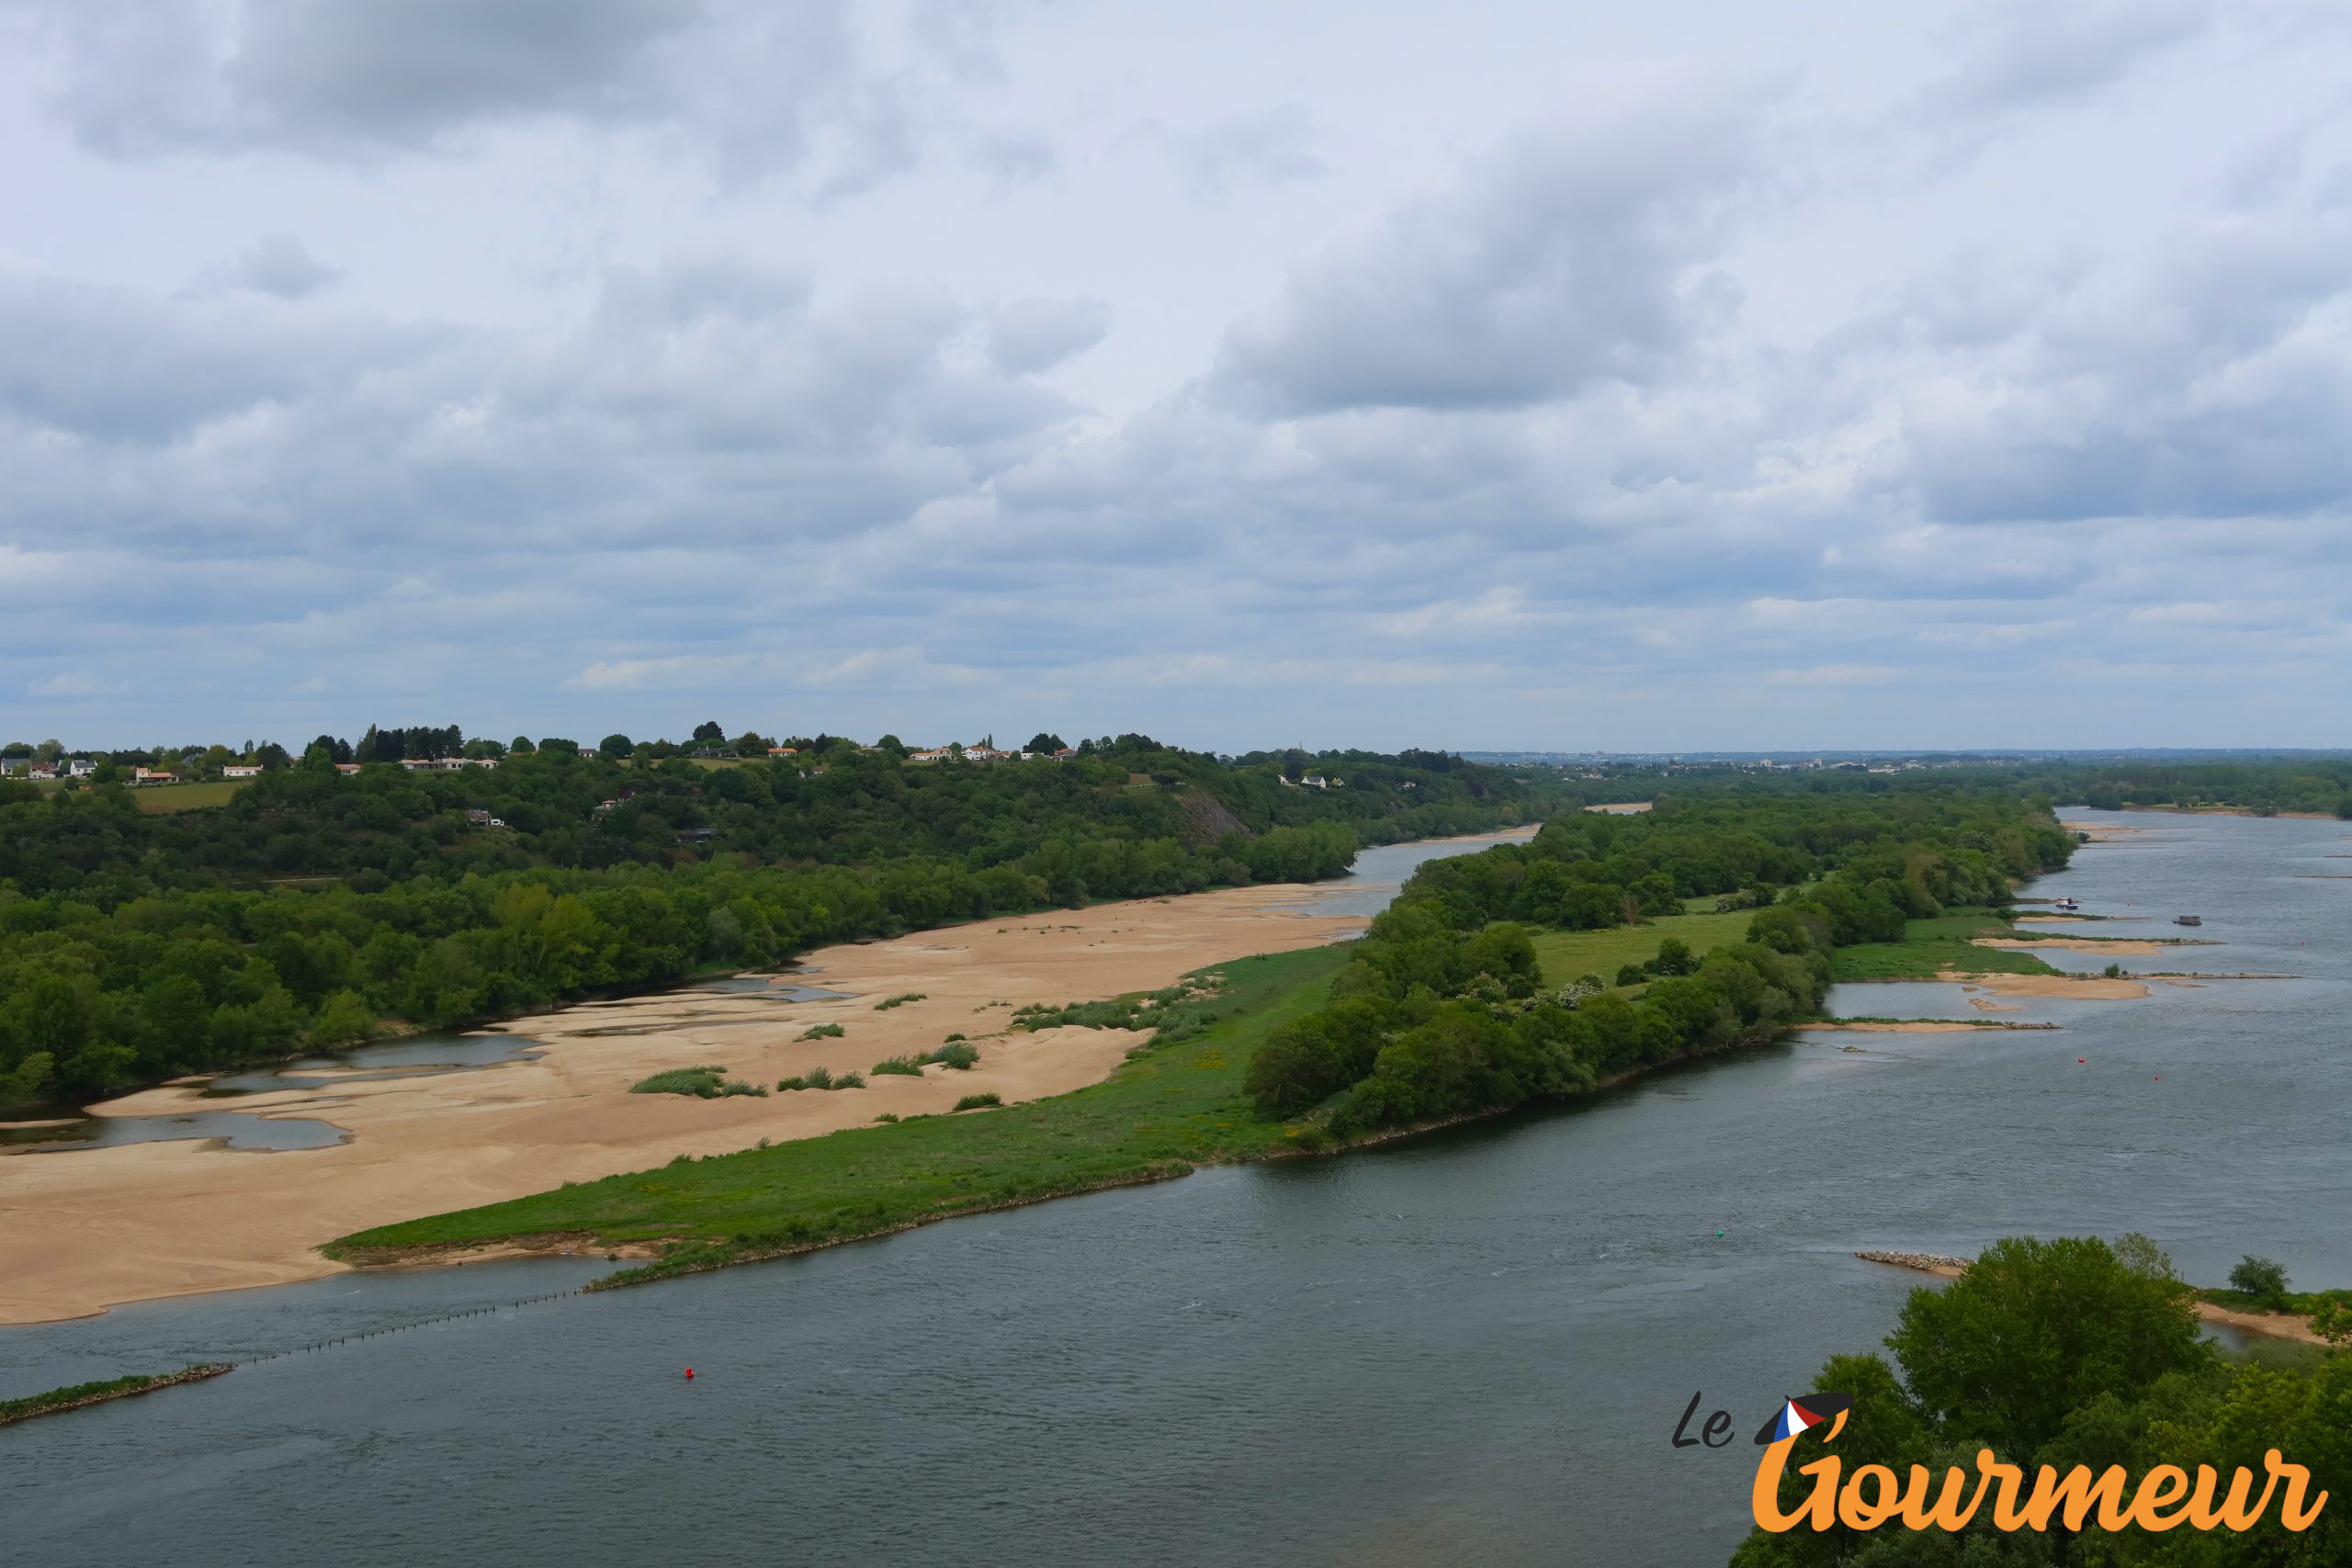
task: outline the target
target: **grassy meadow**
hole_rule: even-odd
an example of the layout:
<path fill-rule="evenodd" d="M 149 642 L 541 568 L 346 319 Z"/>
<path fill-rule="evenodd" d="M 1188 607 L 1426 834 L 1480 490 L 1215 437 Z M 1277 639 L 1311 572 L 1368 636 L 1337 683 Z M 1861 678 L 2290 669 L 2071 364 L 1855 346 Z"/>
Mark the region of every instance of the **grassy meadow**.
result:
<path fill-rule="evenodd" d="M 187 810 L 216 807 L 226 804 L 249 780 L 217 780 L 169 785 L 139 787 L 131 793 L 140 810 L 150 815 L 166 815 Z M 65 787 L 65 781 L 42 782 L 34 786 L 47 795 Z"/>
<path fill-rule="evenodd" d="M 1755 911 L 1747 910 L 1726 913 L 1697 913 L 1662 917 L 1639 926 L 1575 931 L 1544 931 L 1532 933 L 1532 942 L 1547 986 L 1565 987 L 1589 972 L 1611 982 L 1623 964 L 1644 963 L 1656 956 L 1664 939 L 1675 935 L 1702 955 L 1711 947 L 1741 942 Z"/>
<path fill-rule="evenodd" d="M 1837 982 L 1933 978 L 1943 968 L 1963 973 L 2058 974 L 2057 970 L 2030 953 L 1973 946 L 1971 939 L 1976 936 L 2027 936 L 2034 933 L 2018 932 L 1986 908 L 1957 908 L 1935 918 L 1907 920 L 1905 941 L 1899 943 L 1861 943 L 1839 948 L 1834 955 L 1833 977 Z"/>

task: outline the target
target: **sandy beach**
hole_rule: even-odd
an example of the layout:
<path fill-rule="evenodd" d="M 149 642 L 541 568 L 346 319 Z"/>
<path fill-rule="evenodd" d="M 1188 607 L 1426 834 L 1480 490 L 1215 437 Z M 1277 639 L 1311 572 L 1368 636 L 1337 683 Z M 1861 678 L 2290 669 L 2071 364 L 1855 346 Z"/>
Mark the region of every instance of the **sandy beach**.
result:
<path fill-rule="evenodd" d="M 340 1146 L 261 1154 L 187 1140 L 0 1157 L 0 1325 L 84 1315 L 128 1301 L 292 1281 L 338 1270 L 315 1247 L 366 1226 L 518 1197 L 583 1179 L 867 1123 L 881 1112 L 946 1111 L 960 1095 L 991 1089 L 1011 1102 L 1060 1093 L 1104 1078 L 1139 1038 L 1129 1032 L 1069 1028 L 1006 1034 L 1010 1011 L 1025 1004 L 1081 1001 L 1164 986 L 1187 972 L 1250 954 L 1315 945 L 1362 928 L 1363 918 L 1305 915 L 1295 907 L 1323 889 L 1274 885 L 1023 916 L 810 953 L 799 983 L 849 994 L 845 999 L 792 1002 L 760 994 L 679 992 L 578 1006 L 503 1027 L 549 1047 L 540 1058 L 431 1077 L 355 1081 L 207 1101 L 190 1086 L 148 1089 L 96 1108 L 113 1115 L 175 1113 L 195 1108 L 322 1119 L 353 1134 Z M 970 1037 L 982 1055 L 972 1071 L 871 1077 L 864 1090 L 775 1092 L 776 1079 L 819 1066 L 864 1072 L 886 1057 L 933 1049 L 954 1032 Z M 772 1092 L 715 1100 L 628 1093 L 629 1085 L 658 1070 L 707 1064 Z M 845 1037 L 803 1042 L 796 1037 L 820 1022 L 843 1025 Z M 906 992 L 924 998 L 881 1011 L 875 1003 Z"/>

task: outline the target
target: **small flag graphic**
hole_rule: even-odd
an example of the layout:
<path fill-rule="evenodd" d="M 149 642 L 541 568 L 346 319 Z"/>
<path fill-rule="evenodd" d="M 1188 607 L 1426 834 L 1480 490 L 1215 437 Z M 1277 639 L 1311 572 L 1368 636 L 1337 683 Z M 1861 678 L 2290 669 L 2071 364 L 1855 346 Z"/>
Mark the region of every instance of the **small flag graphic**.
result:
<path fill-rule="evenodd" d="M 1839 1416 L 1850 1407 L 1851 1398 L 1844 1393 L 1815 1393 L 1786 1400 L 1781 1411 L 1757 1434 L 1756 1444 L 1762 1445 L 1794 1437 L 1809 1428 Z"/>

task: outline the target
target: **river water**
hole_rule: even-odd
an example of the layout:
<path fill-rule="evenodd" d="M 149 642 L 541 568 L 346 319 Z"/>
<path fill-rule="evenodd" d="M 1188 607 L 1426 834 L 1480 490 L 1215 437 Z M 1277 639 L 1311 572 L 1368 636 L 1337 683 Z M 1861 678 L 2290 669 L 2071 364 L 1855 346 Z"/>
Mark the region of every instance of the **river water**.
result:
<path fill-rule="evenodd" d="M 2002 1235 L 2149 1232 L 2202 1280 L 2250 1250 L 2280 1258 L 2305 1286 L 2352 1284 L 2352 1166 L 2340 1132 L 2352 1061 L 2343 1043 L 2352 903 L 2342 824 L 2077 813 L 2148 830 L 2080 852 L 2076 866 L 2034 889 L 2147 923 L 2085 925 L 2095 935 L 2173 934 L 2172 913 L 2200 912 L 2214 946 L 2123 960 L 2126 968 L 2290 971 L 2304 978 L 2158 987 L 2145 1001 L 2053 1005 L 2061 1031 L 1813 1037 L 1664 1074 L 1595 1100 L 1328 1160 L 1233 1170 L 952 1223 L 864 1245 L 632 1291 L 500 1310 L 252 1366 L 203 1385 L 0 1430 L 0 1538 L 26 1562 L 973 1563 L 1720 1563 L 1744 1531 L 1754 1428 L 1832 1352 L 1873 1347 L 1918 1278 L 1852 1258 L 1864 1247 L 1966 1253 Z M 149 1303 L 74 1324 L 0 1331 L 0 1393 L 399 1325 L 579 1283 L 596 1266 L 566 1260 L 325 1280 L 286 1289 Z M 1674 1449 L 1670 1434 L 1694 1391 L 1734 1417 L 1730 1447 Z"/>

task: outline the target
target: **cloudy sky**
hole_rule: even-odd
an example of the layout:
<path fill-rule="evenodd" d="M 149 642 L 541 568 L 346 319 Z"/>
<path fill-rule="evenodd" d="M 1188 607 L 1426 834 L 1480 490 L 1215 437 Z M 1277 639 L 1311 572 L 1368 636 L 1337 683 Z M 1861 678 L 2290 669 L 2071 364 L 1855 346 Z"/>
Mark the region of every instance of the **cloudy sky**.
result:
<path fill-rule="evenodd" d="M 2352 13 L 2327 0 L 2045 0 L 1992 3 L 1127 0 L 0 0 L 0 731 L 122 745 L 456 721 L 476 734 L 679 734 L 696 722 L 933 740 L 1137 729 L 1192 744 L 1586 748 L 2346 744 L 2352 420 Z"/>

